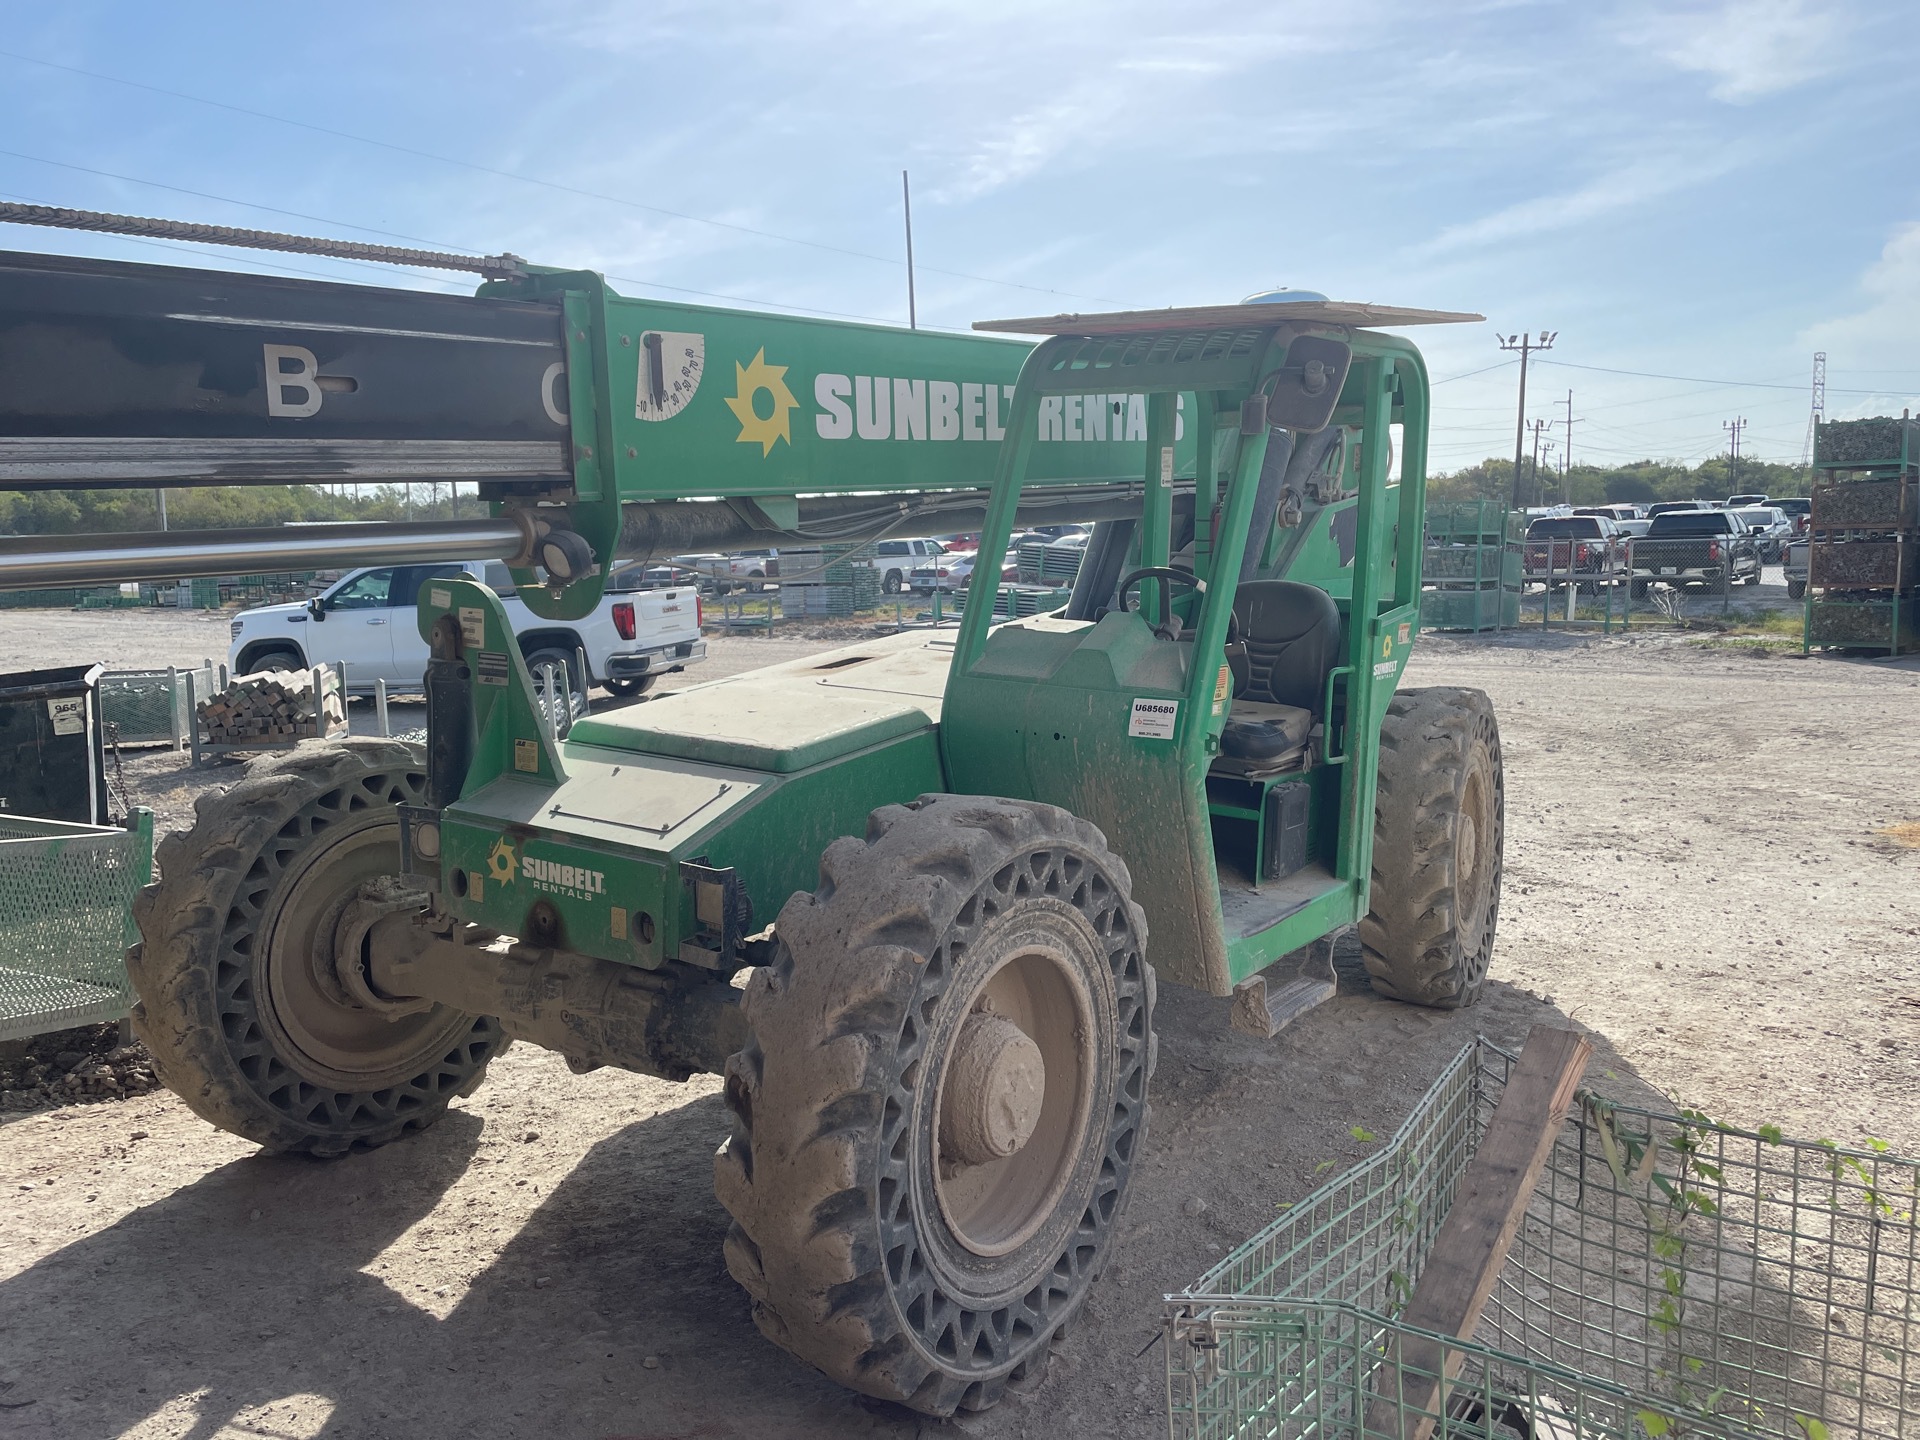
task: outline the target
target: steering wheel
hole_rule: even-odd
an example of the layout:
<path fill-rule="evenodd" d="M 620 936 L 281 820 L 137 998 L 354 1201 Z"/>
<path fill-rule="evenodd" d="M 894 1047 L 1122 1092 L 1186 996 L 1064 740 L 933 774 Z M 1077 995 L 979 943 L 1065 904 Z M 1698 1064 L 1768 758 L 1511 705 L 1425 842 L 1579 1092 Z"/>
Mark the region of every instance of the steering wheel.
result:
<path fill-rule="evenodd" d="M 1190 571 L 1169 567 L 1147 567 L 1130 572 L 1121 581 L 1118 591 L 1119 606 L 1125 611 L 1136 612 L 1137 607 L 1129 602 L 1129 595 L 1140 582 L 1147 579 L 1155 579 L 1164 582 L 1159 592 L 1159 622 L 1152 627 L 1155 635 L 1162 639 L 1178 641 L 1182 628 L 1172 609 L 1172 587 L 1177 585 L 1202 593 L 1206 584 Z"/>

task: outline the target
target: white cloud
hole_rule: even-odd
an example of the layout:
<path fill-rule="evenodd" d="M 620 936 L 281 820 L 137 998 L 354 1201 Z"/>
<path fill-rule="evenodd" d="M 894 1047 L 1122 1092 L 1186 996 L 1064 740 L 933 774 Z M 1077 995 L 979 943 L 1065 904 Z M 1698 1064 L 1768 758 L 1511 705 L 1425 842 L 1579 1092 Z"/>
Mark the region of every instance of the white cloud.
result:
<path fill-rule="evenodd" d="M 1711 97 L 1732 104 L 1742 104 L 1795 87 L 1833 67 L 1849 18 L 1839 0 L 1723 0 L 1710 4 L 1674 4 L 1666 0 L 1644 11 L 1623 29 L 1622 38 L 1680 69 L 1709 76 Z"/>
<path fill-rule="evenodd" d="M 1586 224 L 1635 208 L 1712 179 L 1740 163 L 1733 153 L 1723 150 L 1712 158 L 1694 160 L 1675 152 L 1667 159 L 1635 162 L 1599 175 L 1572 190 L 1529 198 L 1474 220 L 1447 227 L 1416 251 L 1432 255 L 1495 247 Z"/>
<path fill-rule="evenodd" d="M 1834 371 L 1904 371 L 1911 376 L 1916 370 L 1912 339 L 1920 322 L 1920 222 L 1907 222 L 1894 230 L 1877 259 L 1864 270 L 1857 285 L 1866 303 L 1853 313 L 1816 323 L 1801 333 L 1802 349 L 1825 351 Z M 1830 406 L 1833 414 L 1870 414 L 1920 403 L 1920 390 L 1896 387 L 1877 395 L 1851 396 Z"/>

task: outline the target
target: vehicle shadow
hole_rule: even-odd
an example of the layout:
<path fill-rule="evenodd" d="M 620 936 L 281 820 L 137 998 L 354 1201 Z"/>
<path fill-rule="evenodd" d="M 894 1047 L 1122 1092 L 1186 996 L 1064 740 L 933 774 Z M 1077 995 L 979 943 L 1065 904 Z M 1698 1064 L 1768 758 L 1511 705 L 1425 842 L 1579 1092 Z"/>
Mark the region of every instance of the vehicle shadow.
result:
<path fill-rule="evenodd" d="M 486 1122 L 464 1111 L 397 1145 L 327 1163 L 280 1155 L 242 1158 L 47 1257 L 0 1286 L 0 1382 L 16 1381 L 0 1398 L 0 1436 L 85 1440 L 132 1431 L 192 1440 L 255 1434 L 310 1437 L 619 1436 L 622 1440 L 715 1439 L 785 1433 L 915 1436 L 922 1417 L 852 1395 L 762 1340 L 720 1258 L 726 1219 L 710 1193 L 710 1158 L 725 1117 L 711 1094 L 623 1128 L 595 1144 L 504 1245 L 477 1243 L 479 1266 L 462 1295 L 441 1296 L 381 1272 L 412 1269 L 381 1258 L 392 1248 L 441 1253 L 473 1245 L 447 1192 L 468 1173 Z"/>

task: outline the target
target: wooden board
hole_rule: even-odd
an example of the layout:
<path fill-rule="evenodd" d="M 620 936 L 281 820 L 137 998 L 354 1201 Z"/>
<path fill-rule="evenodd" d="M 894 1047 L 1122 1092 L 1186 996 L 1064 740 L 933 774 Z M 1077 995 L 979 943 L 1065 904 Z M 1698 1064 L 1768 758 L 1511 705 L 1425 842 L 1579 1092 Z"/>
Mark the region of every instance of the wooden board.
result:
<path fill-rule="evenodd" d="M 1573 1030 L 1535 1025 L 1464 1177 L 1400 1322 L 1463 1340 L 1472 1336 L 1526 1212 L 1538 1180 L 1568 1114 L 1592 1050 L 1591 1043 Z M 1445 1401 L 1445 1383 L 1459 1370 L 1462 1352 L 1425 1337 L 1402 1335 L 1375 1373 L 1363 1434 L 1427 1440 Z"/>

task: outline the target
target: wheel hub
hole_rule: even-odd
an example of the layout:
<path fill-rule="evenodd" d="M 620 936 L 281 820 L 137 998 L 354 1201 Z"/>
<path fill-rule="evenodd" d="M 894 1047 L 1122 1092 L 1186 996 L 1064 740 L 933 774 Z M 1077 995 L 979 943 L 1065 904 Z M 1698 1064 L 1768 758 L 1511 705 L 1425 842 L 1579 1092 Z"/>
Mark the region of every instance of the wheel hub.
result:
<path fill-rule="evenodd" d="M 946 1084 L 940 1120 L 942 1150 L 965 1165 L 979 1165 L 1013 1156 L 1027 1144 L 1040 1120 L 1046 1088 L 1046 1066 L 1040 1049 L 1017 1025 L 997 1015 L 982 1012 L 968 1017 L 959 1035 Z"/>

